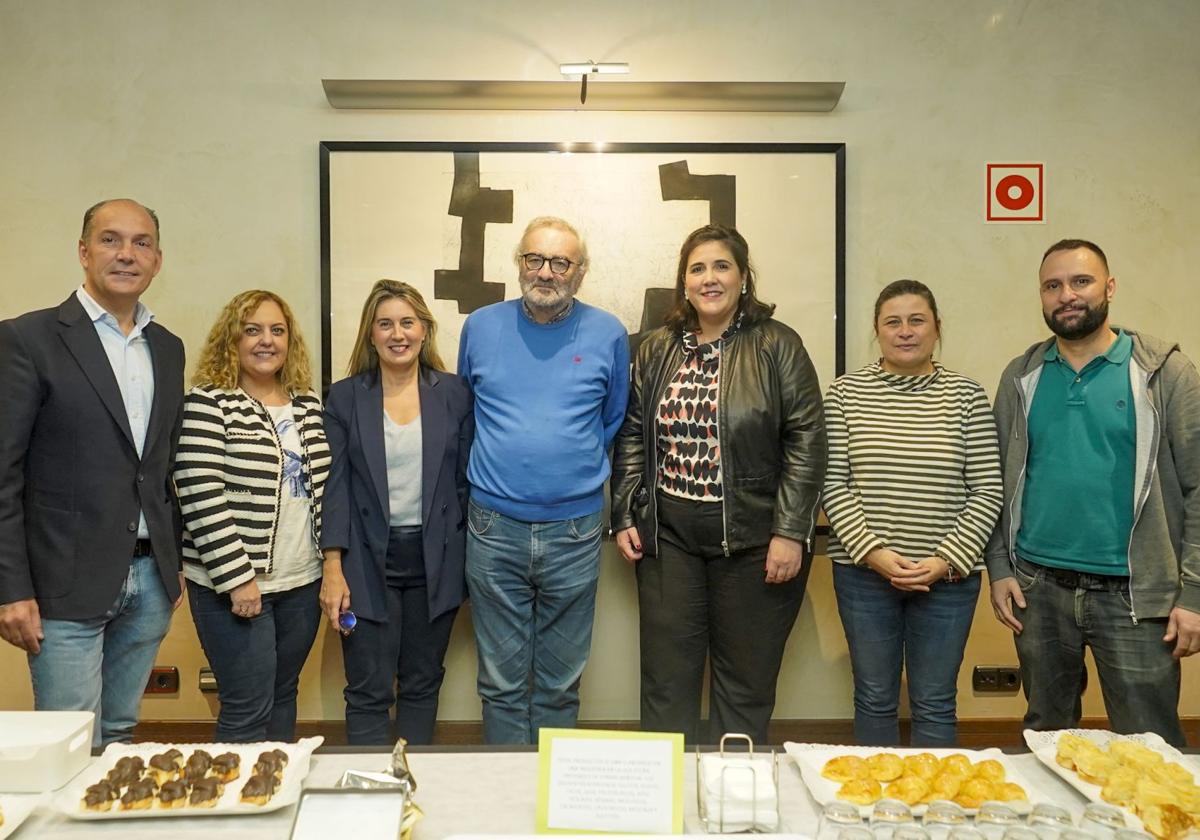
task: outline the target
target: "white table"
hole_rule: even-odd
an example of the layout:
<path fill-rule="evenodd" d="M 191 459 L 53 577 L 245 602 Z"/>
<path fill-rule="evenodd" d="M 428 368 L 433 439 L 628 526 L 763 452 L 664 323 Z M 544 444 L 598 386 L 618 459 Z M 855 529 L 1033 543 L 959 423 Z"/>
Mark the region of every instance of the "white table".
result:
<path fill-rule="evenodd" d="M 419 786 L 415 798 L 426 816 L 416 827 L 413 840 L 437 840 L 455 834 L 533 834 L 535 829 L 537 752 L 411 752 L 410 766 Z M 36 810 L 14 836 L 14 840 L 79 840 L 83 838 L 117 838 L 203 837 L 224 840 L 274 840 L 287 837 L 293 814 L 291 807 L 256 816 L 216 816 L 76 822 L 43 807 Z M 795 764 L 781 752 L 780 769 L 781 832 L 815 835 L 818 807 L 810 797 Z M 1007 757 L 1032 785 L 1031 798 L 1062 804 L 1077 818 L 1087 801 L 1028 753 Z M 347 769 L 382 770 L 390 759 L 385 753 L 321 753 L 314 755 L 306 786 L 331 787 Z M 686 833 L 702 833 L 695 796 L 695 757 L 691 752 L 685 758 L 684 808 Z"/>

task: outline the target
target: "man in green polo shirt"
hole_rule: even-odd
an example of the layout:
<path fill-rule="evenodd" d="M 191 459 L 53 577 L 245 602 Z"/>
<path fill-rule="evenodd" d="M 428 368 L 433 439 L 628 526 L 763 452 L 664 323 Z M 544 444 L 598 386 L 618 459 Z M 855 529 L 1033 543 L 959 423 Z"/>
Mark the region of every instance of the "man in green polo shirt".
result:
<path fill-rule="evenodd" d="M 1086 240 L 1061 240 L 1046 251 L 1038 274 L 1043 316 L 1055 337 L 1036 344 L 1006 367 L 994 401 L 1004 466 L 1005 506 L 986 553 L 993 608 L 998 619 L 1013 630 L 1028 704 L 1025 725 L 1038 730 L 1071 728 L 1080 721 L 1085 648 L 1092 649 L 1111 729 L 1123 733 L 1153 731 L 1174 745 L 1186 744 L 1178 716 L 1181 659 L 1200 650 L 1200 418 L 1200 375 L 1177 346 L 1135 331 L 1110 326 L 1108 308 L 1117 287 L 1102 249 Z"/>

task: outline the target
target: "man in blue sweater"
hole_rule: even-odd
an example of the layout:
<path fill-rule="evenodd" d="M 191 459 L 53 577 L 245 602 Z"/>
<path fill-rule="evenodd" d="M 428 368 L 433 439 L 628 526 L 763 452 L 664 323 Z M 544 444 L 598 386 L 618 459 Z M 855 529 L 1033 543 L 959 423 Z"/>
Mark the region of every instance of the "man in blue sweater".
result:
<path fill-rule="evenodd" d="M 475 394 L 476 434 L 467 470 L 472 494 L 468 510 L 467 575 L 479 659 L 478 688 L 482 699 L 484 732 L 487 743 L 536 744 L 540 727 L 571 727 L 577 722 L 579 681 L 590 649 L 602 529 L 603 486 L 611 471 L 607 451 L 624 418 L 629 386 L 628 334 L 613 315 L 574 299 L 588 268 L 586 245 L 574 227 L 560 218 L 540 217 L 530 221 L 515 253 L 522 298 L 485 307 L 469 315 L 461 335 L 458 371 Z"/>

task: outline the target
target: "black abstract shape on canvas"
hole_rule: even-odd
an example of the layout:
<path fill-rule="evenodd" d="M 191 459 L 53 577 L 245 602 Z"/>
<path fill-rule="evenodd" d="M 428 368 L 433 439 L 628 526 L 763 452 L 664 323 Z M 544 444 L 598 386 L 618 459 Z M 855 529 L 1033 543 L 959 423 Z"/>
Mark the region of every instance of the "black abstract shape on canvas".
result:
<path fill-rule="evenodd" d="M 663 200 L 705 200 L 709 202 L 709 223 L 736 227 L 736 176 L 723 174 L 698 175 L 689 173 L 689 163 L 685 160 L 659 165 L 659 178 Z"/>
<path fill-rule="evenodd" d="M 436 299 L 457 301 L 459 314 L 468 314 L 486 305 L 504 300 L 504 283 L 485 281 L 483 272 L 485 229 L 488 223 L 511 223 L 513 216 L 513 191 L 480 188 L 479 153 L 454 153 L 454 178 L 448 214 L 462 218 L 458 269 L 436 269 L 434 279 L 434 295 Z"/>

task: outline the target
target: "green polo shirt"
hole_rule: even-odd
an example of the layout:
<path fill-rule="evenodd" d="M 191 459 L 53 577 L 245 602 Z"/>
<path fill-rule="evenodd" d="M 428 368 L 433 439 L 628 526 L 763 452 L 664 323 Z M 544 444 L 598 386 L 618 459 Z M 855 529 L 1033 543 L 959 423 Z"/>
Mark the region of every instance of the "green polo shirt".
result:
<path fill-rule="evenodd" d="M 1128 552 L 1133 520 L 1136 429 L 1129 369 L 1133 341 L 1121 331 L 1109 349 L 1076 372 L 1059 353 L 1056 341 L 1044 354 L 1044 364 L 1028 415 L 1028 454 L 1016 553 L 1032 563 L 1101 575 L 1129 575 Z"/>

